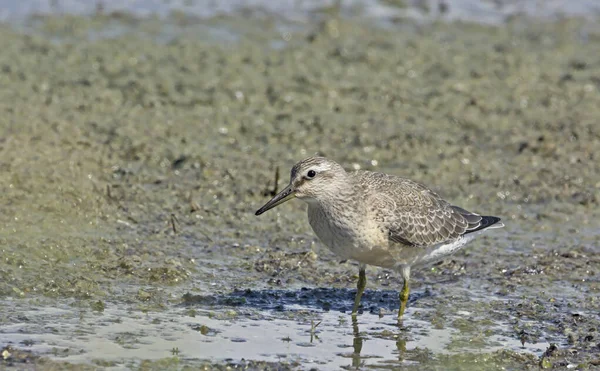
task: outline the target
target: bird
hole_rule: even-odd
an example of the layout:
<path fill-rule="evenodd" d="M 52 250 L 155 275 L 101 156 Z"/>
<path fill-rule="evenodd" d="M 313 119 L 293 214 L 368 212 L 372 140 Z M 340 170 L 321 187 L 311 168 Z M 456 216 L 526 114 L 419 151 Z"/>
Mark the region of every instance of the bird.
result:
<path fill-rule="evenodd" d="M 370 265 L 390 269 L 399 273 L 403 279 L 403 287 L 399 294 L 400 306 L 398 313 L 398 321 L 402 320 L 408 302 L 411 268 L 434 263 L 462 248 L 480 233 L 491 229 L 505 227 L 499 217 L 481 215 L 453 205 L 423 184 L 401 177 L 384 173 L 362 170 L 348 172 L 339 163 L 324 157 L 312 156 L 298 162 L 291 168 L 289 184 L 259 209 L 255 212 L 257 216 L 293 198 L 298 198 L 306 203 L 309 224 L 322 243 L 343 260 L 353 260 L 359 263 L 359 274 L 355 299 L 352 313 L 353 319 L 357 316 L 361 298 L 366 286 L 366 266 Z"/>

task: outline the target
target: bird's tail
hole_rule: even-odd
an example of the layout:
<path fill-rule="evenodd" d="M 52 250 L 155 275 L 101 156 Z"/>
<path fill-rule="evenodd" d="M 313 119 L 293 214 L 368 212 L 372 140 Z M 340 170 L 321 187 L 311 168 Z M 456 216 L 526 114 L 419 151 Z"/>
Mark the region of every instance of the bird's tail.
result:
<path fill-rule="evenodd" d="M 502 228 L 505 225 L 502 223 L 500 218 L 493 216 L 482 216 L 476 213 L 470 212 L 462 208 L 455 206 L 451 206 L 454 210 L 462 215 L 466 220 L 468 224 L 465 234 L 476 232 L 486 229 Z"/>

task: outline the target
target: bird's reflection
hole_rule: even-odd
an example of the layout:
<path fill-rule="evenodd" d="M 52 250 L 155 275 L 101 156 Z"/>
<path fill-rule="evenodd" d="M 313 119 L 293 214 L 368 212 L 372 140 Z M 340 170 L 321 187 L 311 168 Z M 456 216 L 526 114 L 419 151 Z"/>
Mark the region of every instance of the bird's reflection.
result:
<path fill-rule="evenodd" d="M 354 351 L 352 355 L 352 368 L 356 368 L 360 367 L 360 362 L 361 358 L 360 355 L 362 350 L 363 342 L 363 338 L 360 334 L 357 317 L 353 315 L 352 319 L 353 333 L 353 349 Z"/>
<path fill-rule="evenodd" d="M 354 351 L 352 355 L 352 368 L 358 369 L 361 365 L 361 352 L 363 347 L 363 343 L 365 339 L 364 334 L 361 334 L 360 331 L 357 318 L 352 316 L 353 338 L 353 349 Z M 397 331 L 396 347 L 398 351 L 398 358 L 399 362 L 404 361 L 406 352 L 406 342 L 407 344 L 406 333 L 407 329 L 403 327 L 401 322 L 398 322 L 396 333 Z"/>
<path fill-rule="evenodd" d="M 398 336 L 396 343 L 396 347 L 398 351 L 398 359 L 400 362 L 404 361 L 405 357 L 406 349 L 406 339 L 402 333 L 401 332 Z"/>

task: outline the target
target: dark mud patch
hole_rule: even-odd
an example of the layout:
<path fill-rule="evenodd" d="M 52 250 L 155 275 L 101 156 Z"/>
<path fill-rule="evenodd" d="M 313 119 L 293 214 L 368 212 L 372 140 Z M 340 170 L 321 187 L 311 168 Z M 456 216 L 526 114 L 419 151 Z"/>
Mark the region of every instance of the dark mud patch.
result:
<path fill-rule="evenodd" d="M 296 291 L 286 290 L 254 290 L 250 289 L 235 291 L 227 295 L 198 295 L 184 294 L 183 299 L 184 303 L 181 305 L 196 307 L 210 307 L 217 308 L 246 306 L 261 310 L 290 311 L 295 307 L 312 308 L 316 310 L 333 311 L 344 313 L 351 312 L 356 294 L 356 290 L 337 288 L 302 288 Z M 361 299 L 360 312 L 379 313 L 397 311 L 399 307 L 399 291 L 387 290 L 365 290 Z M 412 293 L 409 298 L 409 306 L 415 303 L 421 298 L 431 296 L 431 291 Z"/>
<path fill-rule="evenodd" d="M 4 367 L 25 368 L 29 364 L 36 362 L 40 357 L 39 355 L 35 355 L 33 352 L 21 349 L 10 347 L 12 346 L 4 346 L 0 351 L 0 362 Z M 32 344 L 26 341 L 19 344 L 22 346 L 27 346 Z M 30 369 L 34 369 L 31 365 Z"/>

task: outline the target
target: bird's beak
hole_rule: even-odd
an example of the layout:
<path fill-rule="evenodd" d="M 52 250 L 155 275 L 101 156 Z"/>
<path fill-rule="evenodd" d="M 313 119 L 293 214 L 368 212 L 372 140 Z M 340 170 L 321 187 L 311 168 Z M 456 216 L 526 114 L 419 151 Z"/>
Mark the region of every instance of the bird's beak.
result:
<path fill-rule="evenodd" d="M 273 208 L 287 201 L 296 197 L 295 191 L 291 184 L 290 184 L 258 210 L 256 211 L 255 215 L 260 215 L 268 210 Z"/>

